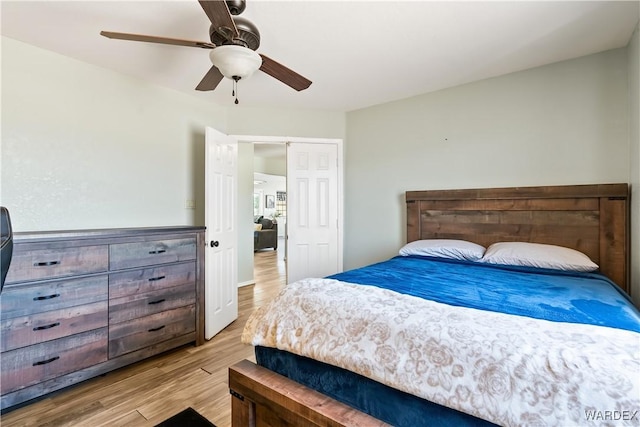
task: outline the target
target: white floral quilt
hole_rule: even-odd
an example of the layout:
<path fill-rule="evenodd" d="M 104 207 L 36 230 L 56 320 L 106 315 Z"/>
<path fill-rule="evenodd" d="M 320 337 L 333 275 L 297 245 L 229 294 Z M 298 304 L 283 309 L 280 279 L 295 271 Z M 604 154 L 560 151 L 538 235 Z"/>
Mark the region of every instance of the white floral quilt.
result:
<path fill-rule="evenodd" d="M 276 299 L 255 311 L 247 322 L 242 337 L 243 343 L 277 348 L 347 369 L 406 392 L 504 426 L 537 426 L 640 425 L 640 333 L 598 326 L 555 322 L 447 305 L 371 286 L 355 285 L 328 279 L 306 279 L 287 286 Z"/>

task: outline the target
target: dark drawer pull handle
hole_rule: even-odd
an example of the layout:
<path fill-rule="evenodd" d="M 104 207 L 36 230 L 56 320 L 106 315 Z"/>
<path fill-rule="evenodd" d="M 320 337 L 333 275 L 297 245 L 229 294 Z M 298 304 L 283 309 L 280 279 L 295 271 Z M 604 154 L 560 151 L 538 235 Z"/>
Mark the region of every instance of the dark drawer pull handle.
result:
<path fill-rule="evenodd" d="M 49 261 L 45 262 L 38 262 L 34 263 L 34 266 L 38 267 L 43 266 L 50 266 L 57 265 L 61 263 L 60 261 Z"/>
<path fill-rule="evenodd" d="M 149 332 L 153 332 L 158 331 L 166 327 L 164 326 L 166 325 L 162 325 L 162 326 L 156 328 L 152 328 L 147 331 Z"/>
<path fill-rule="evenodd" d="M 32 365 L 32 366 L 36 366 L 43 365 L 53 362 L 59 359 L 60 357 L 58 356 L 56 356 L 50 359 L 36 362 L 35 361 Z"/>
<path fill-rule="evenodd" d="M 56 322 L 51 324 L 37 327 L 33 328 L 33 331 L 44 330 L 52 328 L 60 325 L 60 322 Z"/>
<path fill-rule="evenodd" d="M 159 250 L 149 251 L 149 254 L 161 254 L 166 252 L 166 250 L 165 249 L 161 249 Z"/>
<path fill-rule="evenodd" d="M 167 277 L 163 275 L 163 276 L 156 277 L 150 278 L 147 280 L 151 282 L 154 281 L 158 281 L 166 278 Z"/>
<path fill-rule="evenodd" d="M 60 296 L 60 294 L 54 294 L 46 296 L 42 296 L 34 297 L 33 300 L 36 301 L 47 300 L 55 298 Z"/>
<path fill-rule="evenodd" d="M 159 299 L 161 300 L 152 301 L 147 304 L 152 305 L 153 305 L 161 303 L 165 301 L 167 299 Z"/>

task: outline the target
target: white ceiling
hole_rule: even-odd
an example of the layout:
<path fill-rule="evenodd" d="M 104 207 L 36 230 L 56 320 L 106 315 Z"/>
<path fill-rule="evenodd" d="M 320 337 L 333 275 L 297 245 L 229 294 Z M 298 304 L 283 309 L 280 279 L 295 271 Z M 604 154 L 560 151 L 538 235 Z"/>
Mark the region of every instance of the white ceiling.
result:
<path fill-rule="evenodd" d="M 243 16 L 253 21 L 262 33 L 259 51 L 314 81 L 308 90 L 297 92 L 260 71 L 239 85 L 239 98 L 242 106 L 326 109 L 348 111 L 605 50 L 626 46 L 639 18 L 639 1 L 519 1 L 505 2 L 483 1 L 283 1 L 249 0 Z M 210 67 L 208 51 L 203 49 L 106 39 L 98 34 L 104 30 L 208 41 L 209 20 L 196 0 L 160 1 L 4 1 L 0 3 L 2 35 L 90 63 L 227 106 L 233 105 L 231 80 L 225 79 L 214 92 L 198 92 L 193 90 Z"/>

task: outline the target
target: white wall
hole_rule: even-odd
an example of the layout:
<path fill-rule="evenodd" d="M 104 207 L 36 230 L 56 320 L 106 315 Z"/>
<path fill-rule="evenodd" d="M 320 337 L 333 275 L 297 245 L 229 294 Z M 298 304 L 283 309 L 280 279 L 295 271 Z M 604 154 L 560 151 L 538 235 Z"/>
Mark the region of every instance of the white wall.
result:
<path fill-rule="evenodd" d="M 627 100 L 627 72 L 626 49 L 619 49 L 507 75 L 348 113 L 345 159 L 345 269 L 353 268 L 393 256 L 406 240 L 404 192 L 408 190 L 627 182 L 629 178 Z"/>
<path fill-rule="evenodd" d="M 221 107 L 181 93 L 152 85 L 142 81 L 7 38 L 2 36 L 2 138 L 0 146 L 0 203 L 10 209 L 15 232 L 25 231 L 177 225 L 204 225 L 204 128 L 210 126 L 230 134 L 280 136 L 345 137 L 345 113 L 335 112 L 263 108 Z M 251 236 L 239 242 L 239 283 L 250 282 L 253 277 L 253 241 Z M 239 181 L 239 201 L 252 199 L 252 170 L 245 186 Z M 241 149 L 240 154 L 249 157 L 240 160 L 240 165 L 253 162 L 253 154 Z M 188 198 L 196 201 L 196 210 L 185 209 Z"/>
<path fill-rule="evenodd" d="M 631 198 L 631 294 L 635 304 L 640 308 L 640 105 L 640 45 L 639 26 L 637 25 L 627 49 L 628 53 L 628 72 L 629 130 L 630 152 L 630 180 L 632 193 Z"/>
<path fill-rule="evenodd" d="M 331 137 L 344 137 L 345 113 L 296 110 L 224 108 L 188 95 L 149 84 L 143 81 L 88 64 L 2 36 L 2 135 L 0 167 L 0 203 L 10 209 L 15 231 L 32 231 L 73 229 L 176 225 L 204 225 L 204 129 L 207 125 L 231 134 Z M 196 210 L 185 209 L 187 199 L 196 199 Z"/>
<path fill-rule="evenodd" d="M 238 143 L 238 213 L 237 217 L 238 231 L 238 284 L 243 285 L 254 284 L 253 265 L 253 249 L 254 245 L 253 232 L 253 199 L 252 195 L 253 189 L 253 157 L 254 155 L 253 144 L 245 143 Z"/>
<path fill-rule="evenodd" d="M 239 107 L 228 108 L 227 130 L 230 134 L 239 135 L 273 136 L 292 137 L 344 138 L 346 126 L 346 115 L 342 112 L 297 109 L 261 108 Z"/>
<path fill-rule="evenodd" d="M 273 175 L 286 176 L 286 155 L 278 158 L 254 157 L 254 171 L 257 172 Z M 285 144 L 281 144 L 282 146 L 282 150 L 285 154 L 286 152 Z"/>
<path fill-rule="evenodd" d="M 2 38 L 2 151 L 1 172 L 2 204 L 10 208 L 15 231 L 204 224 L 204 127 L 208 125 L 222 129 L 226 128 L 226 113 L 224 109 L 177 92 L 146 84 L 142 81 L 81 62 L 7 38 Z M 196 199 L 197 210 L 186 209 L 186 199 Z"/>

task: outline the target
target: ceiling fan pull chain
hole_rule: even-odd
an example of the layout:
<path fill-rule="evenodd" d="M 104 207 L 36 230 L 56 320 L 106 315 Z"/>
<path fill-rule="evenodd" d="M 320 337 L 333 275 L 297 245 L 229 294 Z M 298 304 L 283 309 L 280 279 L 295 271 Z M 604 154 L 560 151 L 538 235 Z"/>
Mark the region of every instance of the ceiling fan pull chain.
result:
<path fill-rule="evenodd" d="M 235 96 L 235 101 L 234 101 L 236 105 L 240 103 L 239 102 L 237 96 L 237 91 L 238 93 L 237 87 L 237 83 L 240 79 L 241 78 L 237 76 L 233 76 L 233 83 L 232 96 Z"/>

